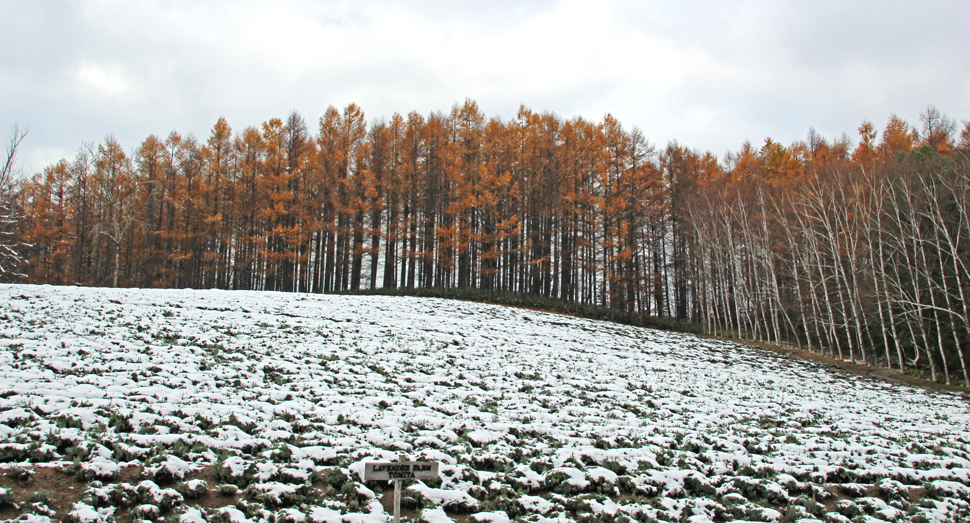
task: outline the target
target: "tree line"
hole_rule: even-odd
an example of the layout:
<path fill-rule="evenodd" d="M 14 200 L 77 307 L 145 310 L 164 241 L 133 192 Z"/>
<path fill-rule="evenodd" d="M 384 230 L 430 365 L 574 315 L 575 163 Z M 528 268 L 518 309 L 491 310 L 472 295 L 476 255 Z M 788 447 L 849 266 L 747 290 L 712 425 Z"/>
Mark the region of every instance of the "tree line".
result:
<path fill-rule="evenodd" d="M 239 289 L 313 293 L 433 290 L 441 294 L 508 300 L 511 295 L 556 309 L 616 318 L 668 318 L 697 325 L 706 333 L 787 344 L 845 359 L 929 374 L 932 380 L 970 384 L 966 359 L 970 337 L 970 124 L 959 125 L 931 106 L 923 112 L 917 128 L 893 115 L 880 133 L 869 121 L 860 125 L 856 145 L 845 135 L 830 142 L 811 130 L 807 139 L 786 146 L 768 139 L 760 148 L 748 143 L 723 158 L 673 143 L 660 150 L 608 114 L 598 122 L 521 109 L 512 121 L 489 118 L 470 100 L 445 113 L 396 115 L 368 123 L 358 105 L 328 109 L 312 130 L 297 112 L 236 132 L 221 118 L 203 143 L 191 135 L 150 136 L 129 153 L 111 136 L 10 187 L 6 201 L 15 212 L 20 269 L 3 274 L 38 284 Z"/>

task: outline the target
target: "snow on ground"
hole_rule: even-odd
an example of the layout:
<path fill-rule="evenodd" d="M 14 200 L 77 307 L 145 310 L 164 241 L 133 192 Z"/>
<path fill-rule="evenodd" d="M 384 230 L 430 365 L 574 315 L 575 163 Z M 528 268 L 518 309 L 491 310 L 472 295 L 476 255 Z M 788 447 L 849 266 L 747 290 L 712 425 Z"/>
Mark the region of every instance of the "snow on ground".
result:
<path fill-rule="evenodd" d="M 736 344 L 512 308 L 434 299 L 180 290 L 127 290 L 0 285 L 0 463 L 47 464 L 74 472 L 92 486 L 73 511 L 75 521 L 111 520 L 116 508 L 171 513 L 186 521 L 385 521 L 389 518 L 361 477 L 364 461 L 408 458 L 440 460 L 441 480 L 408 489 L 406 498 L 434 523 L 465 513 L 474 521 L 542 521 L 624 517 L 640 521 L 797 520 L 957 521 L 970 515 L 970 410 L 965 399 L 875 381 Z M 208 467 L 218 481 L 239 485 L 248 501 L 209 512 L 189 506 L 208 487 L 181 480 Z M 144 465 L 137 482 L 113 484 L 123 466 Z"/>

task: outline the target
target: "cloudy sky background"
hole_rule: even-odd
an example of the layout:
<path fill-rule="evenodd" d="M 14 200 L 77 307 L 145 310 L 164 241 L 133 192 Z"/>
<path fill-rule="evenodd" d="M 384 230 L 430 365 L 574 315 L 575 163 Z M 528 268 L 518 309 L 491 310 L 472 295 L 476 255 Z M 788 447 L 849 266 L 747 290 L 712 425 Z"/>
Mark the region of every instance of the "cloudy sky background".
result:
<path fill-rule="evenodd" d="M 628 128 L 636 126 L 659 147 L 672 140 L 720 155 L 738 149 L 746 139 L 759 146 L 767 136 L 784 143 L 805 139 L 810 126 L 829 139 L 847 133 L 852 139 L 864 118 L 881 128 L 893 112 L 919 126 L 919 112 L 931 104 L 961 123 L 970 117 L 970 3 L 965 0 L 913 1 L 586 1 L 299 1 L 71 1 L 0 0 L 0 129 L 5 139 L 14 121 L 31 129 L 22 149 L 21 164 L 31 174 L 61 158 L 72 159 L 83 142 L 99 142 L 112 133 L 130 151 L 152 133 L 163 137 L 173 130 L 205 140 L 218 117 L 225 116 L 235 131 L 299 111 L 313 130 L 327 107 L 358 103 L 371 121 L 397 113 L 445 111 L 471 97 L 488 116 L 513 119 L 520 105 L 569 118 L 579 116 L 598 121 L 610 112 Z"/>

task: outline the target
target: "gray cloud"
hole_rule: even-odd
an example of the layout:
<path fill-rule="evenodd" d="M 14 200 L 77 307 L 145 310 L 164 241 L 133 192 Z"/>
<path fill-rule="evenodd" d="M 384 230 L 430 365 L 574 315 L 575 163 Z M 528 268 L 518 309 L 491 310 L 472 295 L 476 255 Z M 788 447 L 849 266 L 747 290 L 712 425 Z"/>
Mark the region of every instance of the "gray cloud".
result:
<path fill-rule="evenodd" d="M 893 111 L 915 124 L 920 110 L 930 103 L 958 119 L 970 117 L 970 40 L 961 26 L 970 16 L 966 2 L 851 2 L 689 1 L 672 3 L 572 0 L 533 2 L 498 1 L 284 2 L 89 1 L 4 2 L 0 9 L 0 130 L 17 121 L 32 128 L 23 156 L 26 169 L 34 172 L 61 157 L 71 157 L 83 141 L 99 141 L 112 132 L 130 149 L 152 133 L 165 136 L 171 129 L 205 138 L 216 119 L 225 115 L 236 130 L 297 110 L 313 125 L 329 105 L 359 104 L 371 120 L 397 112 L 446 110 L 467 97 L 476 99 L 487 114 L 510 120 L 523 102 L 534 110 L 599 120 L 608 111 L 661 146 L 670 140 L 722 154 L 748 139 L 757 145 L 766 137 L 785 142 L 804 138 L 810 126 L 827 136 L 853 132 L 864 118 L 880 127 Z"/>

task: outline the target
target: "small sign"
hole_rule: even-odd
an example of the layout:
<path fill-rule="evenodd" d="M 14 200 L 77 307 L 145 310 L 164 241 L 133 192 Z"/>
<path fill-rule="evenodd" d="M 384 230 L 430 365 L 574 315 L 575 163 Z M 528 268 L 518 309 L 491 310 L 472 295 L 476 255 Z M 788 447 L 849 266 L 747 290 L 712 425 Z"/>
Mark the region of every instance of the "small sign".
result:
<path fill-rule="evenodd" d="M 436 479 L 438 475 L 439 462 L 407 461 L 407 455 L 402 453 L 397 462 L 373 462 L 365 463 L 364 481 L 393 481 L 394 487 L 394 523 L 400 523 L 400 504 L 403 480 L 413 480 Z"/>
<path fill-rule="evenodd" d="M 421 480 L 434 479 L 438 478 L 438 473 L 439 463 L 427 461 L 402 461 L 400 462 L 373 462 L 365 463 L 364 477 L 365 481 L 370 481 L 374 480 L 378 481 L 407 480 Z"/>

